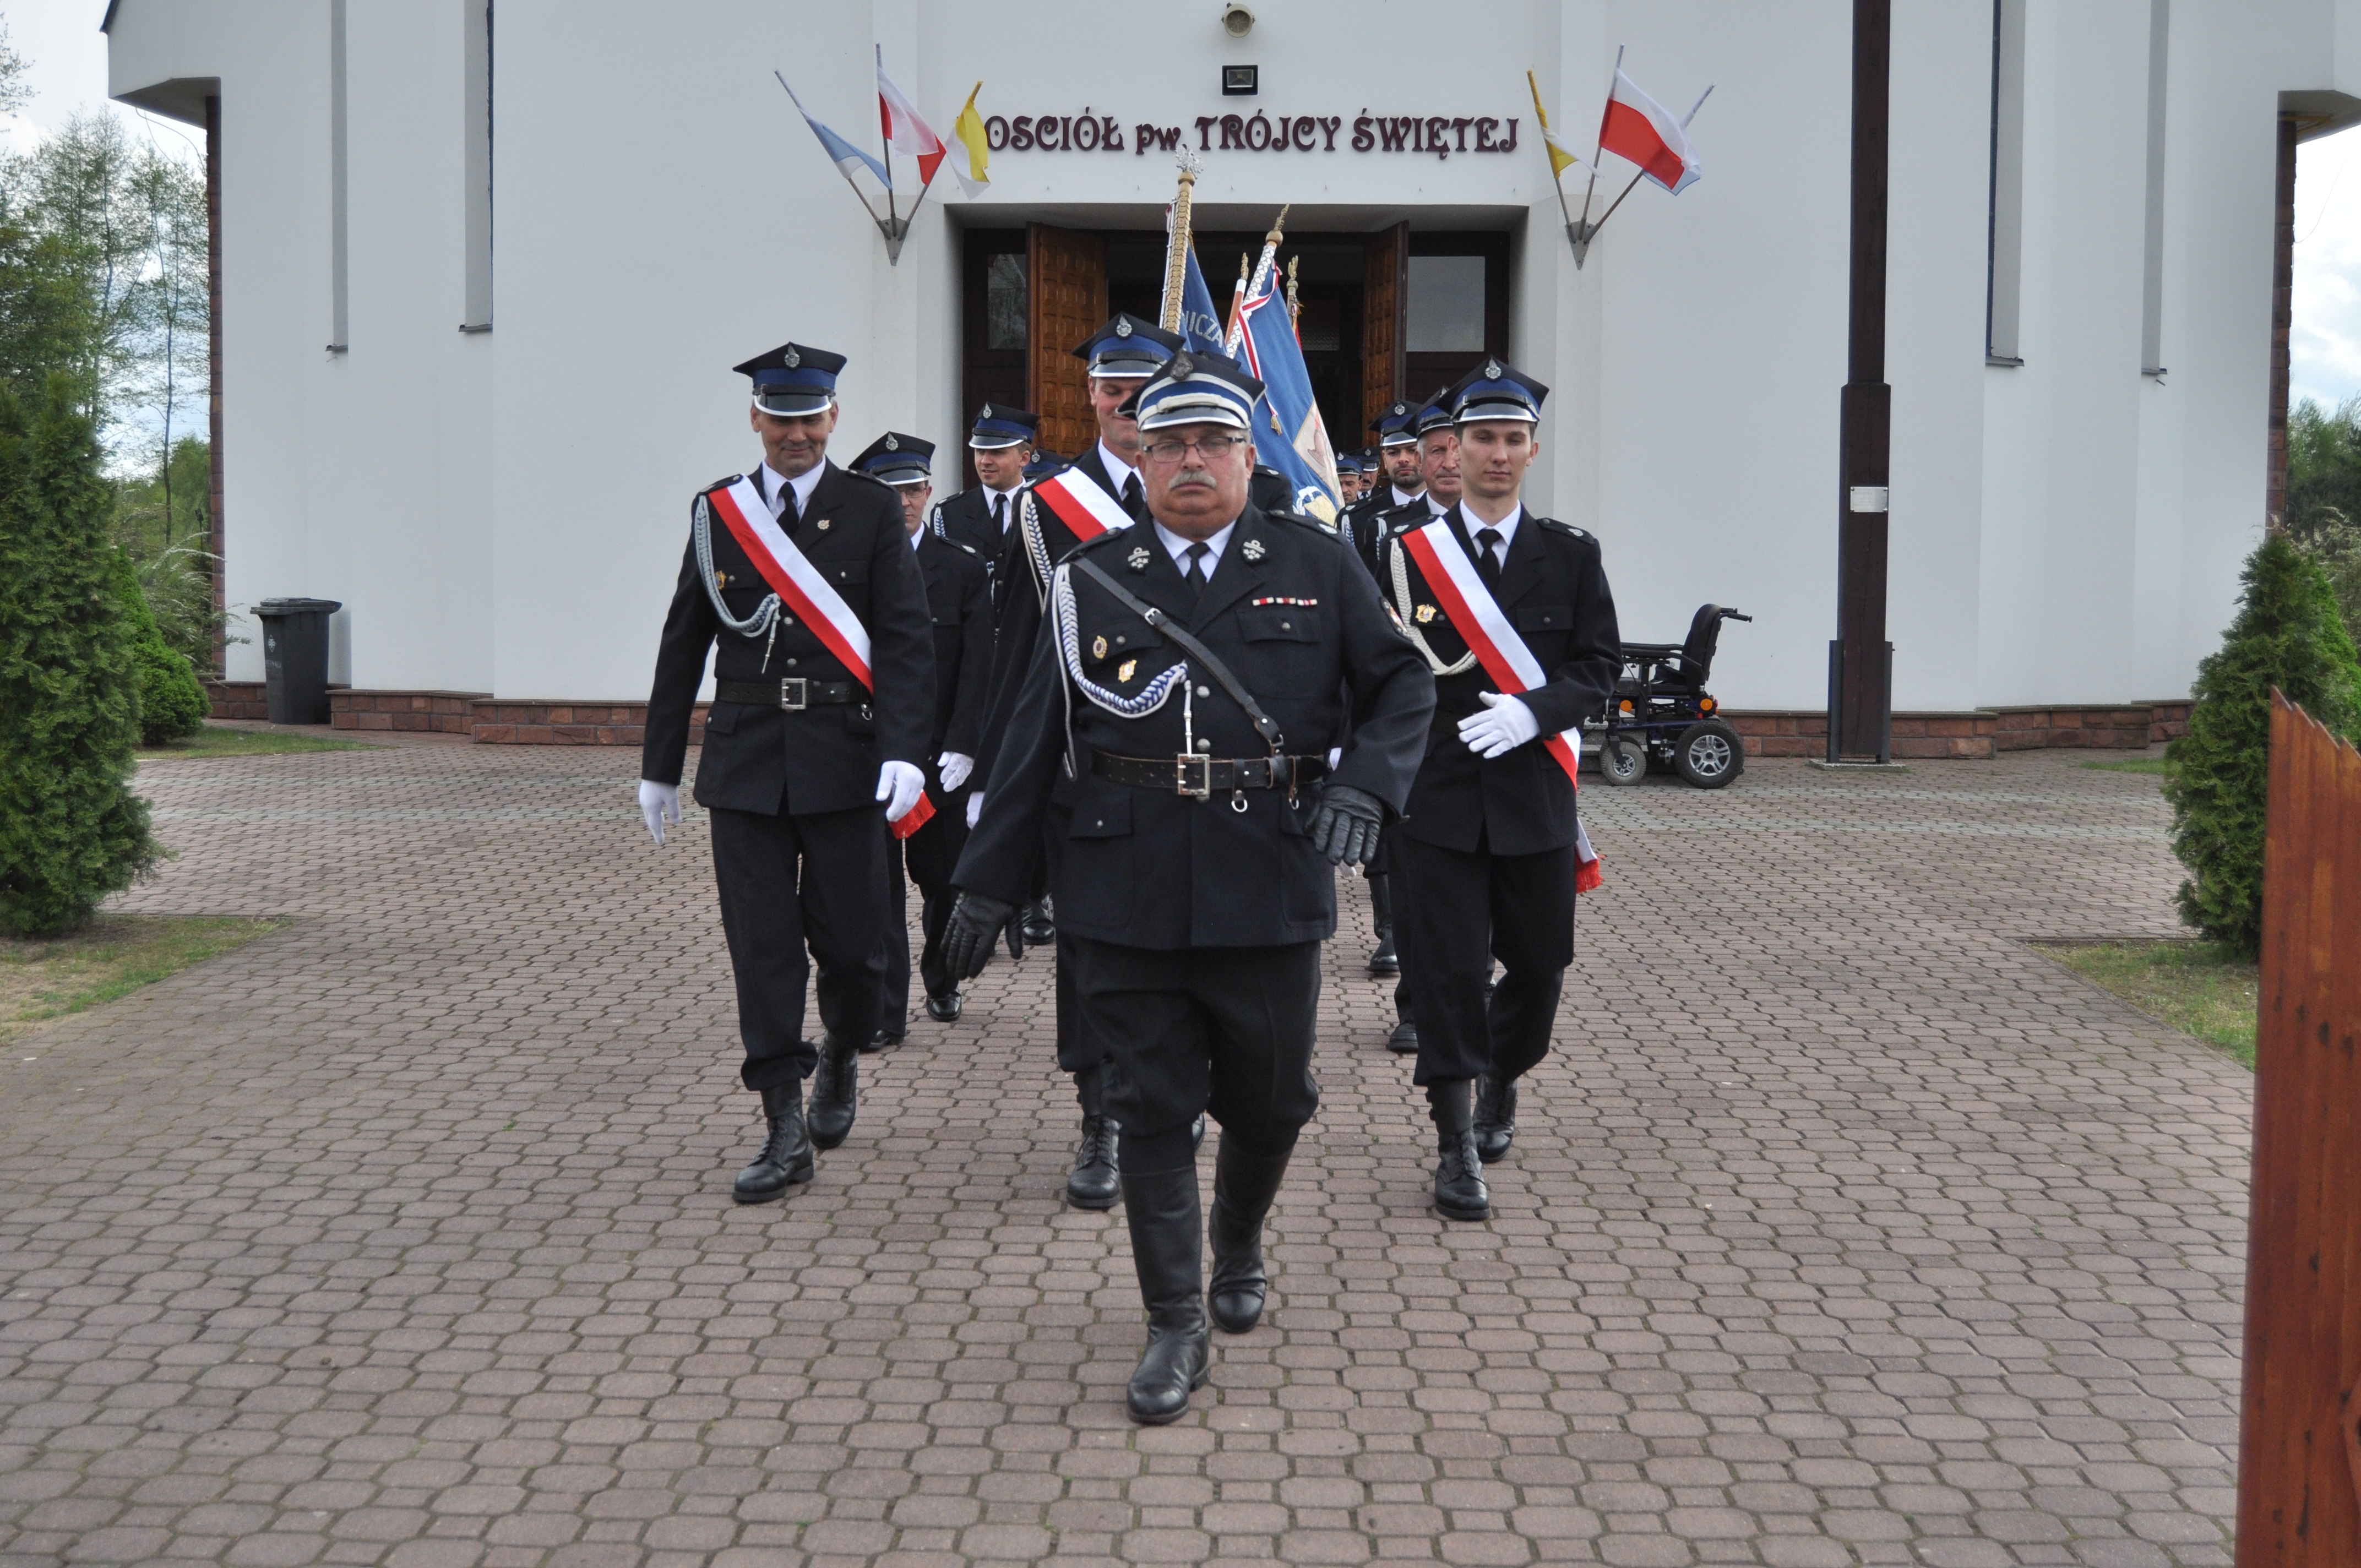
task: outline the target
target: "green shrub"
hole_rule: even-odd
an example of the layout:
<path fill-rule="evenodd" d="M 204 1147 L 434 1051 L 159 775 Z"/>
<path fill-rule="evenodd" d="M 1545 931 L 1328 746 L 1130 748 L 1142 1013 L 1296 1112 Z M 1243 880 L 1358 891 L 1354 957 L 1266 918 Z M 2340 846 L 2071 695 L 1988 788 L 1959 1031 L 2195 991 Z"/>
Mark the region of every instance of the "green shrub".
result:
<path fill-rule="evenodd" d="M 2188 730 L 2166 753 L 2176 768 L 2163 787 L 2173 810 L 2172 846 L 2191 875 L 2177 894 L 2183 921 L 2250 957 L 2258 952 L 2271 689 L 2276 687 L 2327 728 L 2350 739 L 2361 730 L 2361 661 L 2345 627 L 2328 577 L 2282 533 L 2272 533 L 2245 565 L 2239 612 L 2219 650 L 2200 664 Z"/>
<path fill-rule="evenodd" d="M 152 747 L 201 730 L 210 710 L 209 701 L 188 658 L 168 645 L 149 608 L 136 567 L 126 552 L 109 547 L 113 564 L 112 587 L 130 636 L 137 677 L 140 744 Z"/>
<path fill-rule="evenodd" d="M 130 622 L 122 611 L 115 584 L 120 558 L 106 538 L 113 492 L 104 477 L 93 421 L 77 407 L 72 382 L 57 376 L 33 408 L 0 389 L 0 931 L 25 936 L 50 935 L 82 923 L 104 898 L 128 886 L 158 859 L 146 806 L 128 790 L 138 729 L 137 670 Z"/>

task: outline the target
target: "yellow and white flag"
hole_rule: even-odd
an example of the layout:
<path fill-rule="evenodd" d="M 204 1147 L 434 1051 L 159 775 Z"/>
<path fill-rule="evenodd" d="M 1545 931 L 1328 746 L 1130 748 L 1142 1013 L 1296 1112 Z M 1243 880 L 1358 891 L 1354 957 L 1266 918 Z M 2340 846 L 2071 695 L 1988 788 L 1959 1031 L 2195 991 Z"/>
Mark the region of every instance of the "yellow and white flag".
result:
<path fill-rule="evenodd" d="M 1550 127 L 1545 110 L 1541 102 L 1532 71 L 1528 70 L 1528 80 L 1537 115 L 1542 127 L 1546 151 L 1553 169 L 1554 179 L 1561 179 L 1568 167 L 1581 168 L 1587 175 L 1595 173 L 1588 162 L 1563 146 Z"/>
<path fill-rule="evenodd" d="M 973 199 L 989 186 L 987 169 L 989 148 L 988 138 L 983 120 L 977 113 L 975 100 L 983 84 L 979 82 L 953 125 L 954 138 L 964 148 L 964 157 L 951 159 L 953 173 L 967 197 Z"/>

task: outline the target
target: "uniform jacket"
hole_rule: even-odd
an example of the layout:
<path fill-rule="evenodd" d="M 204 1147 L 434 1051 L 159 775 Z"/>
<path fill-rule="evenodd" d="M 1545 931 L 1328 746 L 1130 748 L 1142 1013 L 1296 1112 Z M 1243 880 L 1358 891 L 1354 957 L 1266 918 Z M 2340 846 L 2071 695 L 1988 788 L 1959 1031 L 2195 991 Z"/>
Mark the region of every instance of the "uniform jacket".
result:
<path fill-rule="evenodd" d="M 1208 739 L 1211 757 L 1257 759 L 1269 753 L 1245 711 L 1212 676 L 1193 670 L 1155 710 L 1129 718 L 1103 707 L 1074 682 L 1059 636 L 1038 641 L 985 793 L 985 808 L 953 879 L 959 886 L 1014 904 L 1025 899 L 1051 791 L 1068 774 L 1071 713 L 1072 801 L 1053 889 L 1061 932 L 1157 950 L 1298 943 L 1333 935 L 1336 910 L 1332 869 L 1305 835 L 1323 784 L 1298 791 L 1255 789 L 1203 799 L 1103 780 L 1089 766 L 1093 752 L 1169 759 Z M 1434 697 L 1431 674 L 1339 538 L 1317 524 L 1246 507 L 1197 602 L 1154 530 L 1113 531 L 1079 549 L 1135 597 L 1169 613 L 1221 659 L 1279 726 L 1285 754 L 1319 758 L 1344 748 L 1334 781 L 1362 789 L 1398 811 L 1411 789 Z M 1137 696 L 1187 655 L 1170 639 L 1076 570 L 1067 574 L 1074 597 L 1073 660 L 1084 678 L 1118 701 Z"/>
<path fill-rule="evenodd" d="M 1457 735 L 1458 720 L 1483 710 L 1480 693 L 1499 690 L 1477 663 L 1461 674 L 1436 675 L 1437 697 L 1425 753 L 1399 831 L 1421 841 L 1464 851 L 1476 850 L 1480 835 L 1493 854 L 1528 854 L 1571 845 L 1576 837 L 1576 788 L 1537 739 L 1489 761 L 1477 757 Z M 1602 712 L 1621 669 L 1620 632 L 1598 543 L 1583 531 L 1527 510 L 1510 540 L 1495 598 L 1549 679 L 1538 691 L 1521 695 L 1540 721 L 1543 737 L 1575 728 Z M 1379 584 L 1399 614 L 1445 665 L 1458 662 L 1468 651 L 1400 540 L 1406 531 L 1426 521 L 1409 509 L 1394 510 L 1384 546 Z M 1470 522 L 1456 505 L 1444 516 L 1459 548 L 1475 560 Z"/>
<path fill-rule="evenodd" d="M 994 652 L 983 753 L 978 756 L 979 776 L 988 773 L 1007 726 L 1039 632 L 1051 570 L 1076 546 L 1077 539 L 1045 501 L 1033 500 L 1036 538 L 1027 538 L 1022 500 L 1032 497 L 1031 486 L 1020 497 L 1019 521 L 1010 529 Z M 1109 477 L 1095 442 L 1063 475 L 1082 474 L 1121 503 L 1120 485 Z"/>
<path fill-rule="evenodd" d="M 870 636 L 873 699 L 788 712 L 774 707 L 716 701 L 708 712 L 695 796 L 705 806 L 771 814 L 807 815 L 873 806 L 881 762 L 895 759 L 926 768 L 935 708 L 933 635 L 920 568 L 908 542 L 901 504 L 890 488 L 829 464 L 799 522 L 789 510 L 780 525 L 850 607 Z M 680 781 L 695 699 L 712 648 L 716 680 L 774 681 L 789 676 L 840 683 L 855 679 L 800 617 L 784 609 L 772 635 L 747 639 L 722 627 L 698 575 L 693 532 L 660 642 L 643 743 L 642 778 L 669 784 Z M 718 515 L 709 529 L 713 565 L 732 617 L 747 619 L 771 590 Z"/>
<path fill-rule="evenodd" d="M 931 620 L 934 663 L 934 716 L 926 769 L 933 779 L 933 758 L 947 751 L 973 757 L 983 730 L 993 642 L 988 573 L 983 558 L 972 546 L 921 531 L 915 552 L 921 571 Z"/>
<path fill-rule="evenodd" d="M 1381 545 L 1388 530 L 1385 520 L 1388 513 L 1394 510 L 1391 483 L 1380 476 L 1377 488 L 1345 511 L 1340 520 L 1340 532 L 1346 535 L 1363 564 L 1375 578 L 1378 571 Z"/>
<path fill-rule="evenodd" d="M 1005 605 L 1016 540 L 1014 510 L 1022 499 L 1022 488 L 1010 495 L 1011 525 L 1005 533 L 994 526 L 991 511 L 992 492 L 980 484 L 937 505 L 929 523 L 929 530 L 944 539 L 972 547 L 986 567 L 990 579 L 992 614 L 995 626 Z"/>

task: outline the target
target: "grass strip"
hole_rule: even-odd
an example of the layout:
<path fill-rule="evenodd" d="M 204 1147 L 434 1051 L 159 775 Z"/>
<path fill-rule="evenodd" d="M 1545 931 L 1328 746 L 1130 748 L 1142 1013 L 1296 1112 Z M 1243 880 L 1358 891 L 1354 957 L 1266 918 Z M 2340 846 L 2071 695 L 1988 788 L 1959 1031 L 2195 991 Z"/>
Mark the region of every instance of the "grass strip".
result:
<path fill-rule="evenodd" d="M 39 1024 L 106 1003 L 287 926 L 285 918 L 113 914 L 98 916 L 82 930 L 58 938 L 30 939 L 0 937 L 0 1042 L 17 1040 Z"/>
<path fill-rule="evenodd" d="M 221 757 L 286 754 L 364 749 L 366 743 L 345 739 L 278 730 L 252 730 L 209 724 L 197 734 L 151 748 L 142 748 L 137 754 L 141 761 L 157 761 L 182 757 Z"/>
<path fill-rule="evenodd" d="M 2141 758 L 2114 762 L 2085 762 L 2081 764 L 2083 769 L 2168 776 L 2175 771 L 2174 764 L 2163 758 Z"/>
<path fill-rule="evenodd" d="M 2216 943 L 2185 938 L 2090 944 L 2039 944 L 2040 950 L 2151 1017 L 2218 1047 L 2251 1069 L 2255 1061 L 2259 994 L 2258 966 Z"/>

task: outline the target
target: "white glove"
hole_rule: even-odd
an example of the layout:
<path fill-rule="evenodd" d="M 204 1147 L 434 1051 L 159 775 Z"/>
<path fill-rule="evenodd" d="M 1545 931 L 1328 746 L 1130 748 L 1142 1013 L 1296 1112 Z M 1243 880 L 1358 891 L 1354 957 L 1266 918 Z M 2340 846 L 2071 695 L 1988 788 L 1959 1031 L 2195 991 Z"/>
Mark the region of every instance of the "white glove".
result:
<path fill-rule="evenodd" d="M 971 777 L 974 767 L 974 759 L 967 755 L 948 751 L 936 759 L 942 787 L 945 792 L 956 791 Z"/>
<path fill-rule="evenodd" d="M 978 791 L 970 795 L 966 807 L 966 822 L 970 829 L 974 828 L 980 817 L 984 797 L 982 792 Z"/>
<path fill-rule="evenodd" d="M 658 845 L 664 843 L 664 828 L 667 823 L 677 825 L 681 819 L 679 802 L 679 787 L 675 784 L 664 784 L 642 779 L 638 784 L 638 801 L 646 826 Z"/>
<path fill-rule="evenodd" d="M 1482 758 L 1492 759 L 1539 736 L 1540 723 L 1528 706 L 1515 697 L 1490 692 L 1479 694 L 1488 711 L 1460 719 L 1457 732 L 1464 742 Z"/>
<path fill-rule="evenodd" d="M 875 800 L 885 804 L 885 816 L 888 822 L 898 821 L 914 807 L 924 792 L 925 781 L 922 772 L 910 762 L 889 761 L 883 764 L 875 795 Z"/>

